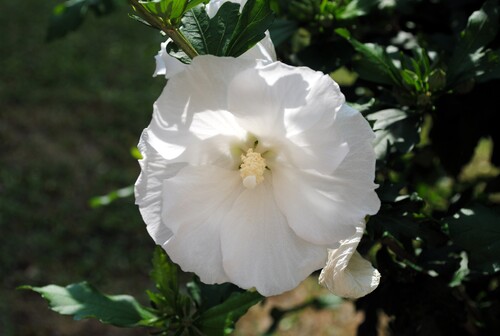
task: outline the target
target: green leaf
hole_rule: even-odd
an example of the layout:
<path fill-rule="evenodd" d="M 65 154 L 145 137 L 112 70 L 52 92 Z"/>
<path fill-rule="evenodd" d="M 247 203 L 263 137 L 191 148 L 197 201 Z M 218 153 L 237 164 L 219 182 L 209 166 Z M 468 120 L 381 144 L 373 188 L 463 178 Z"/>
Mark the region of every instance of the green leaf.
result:
<path fill-rule="evenodd" d="M 202 283 L 196 276 L 192 282 L 188 283 L 188 289 L 191 296 L 195 301 L 198 305 L 198 312 L 203 312 L 213 307 L 223 303 L 226 300 L 235 292 L 243 292 L 245 291 L 233 284 L 229 283 L 218 284 L 210 285 Z"/>
<path fill-rule="evenodd" d="M 444 221 L 448 226 L 451 238 L 454 243 L 465 250 L 469 255 L 469 267 L 474 270 L 481 272 L 492 274 L 500 271 L 500 211 L 497 209 L 492 209 L 478 204 L 468 208 L 463 208 L 454 215 Z"/>
<path fill-rule="evenodd" d="M 258 292 L 245 292 L 241 293 L 233 293 L 226 301 L 203 312 L 195 322 L 195 326 L 208 335 L 229 335 L 234 328 L 234 324 L 239 318 L 245 314 L 250 307 L 260 302 L 263 298 Z"/>
<path fill-rule="evenodd" d="M 364 44 L 351 37 L 350 33 L 345 29 L 339 28 L 334 31 L 347 40 L 361 56 L 360 60 L 356 63 L 356 70 L 359 74 L 361 78 L 377 83 L 389 85 L 401 85 L 400 72 L 396 67 L 391 59 L 381 46 L 375 44 L 369 43 Z"/>
<path fill-rule="evenodd" d="M 374 122 L 373 128 L 375 132 L 376 137 L 374 141 L 374 148 L 378 159 L 381 160 L 393 149 L 401 153 L 406 153 L 412 150 L 415 145 L 420 141 L 420 131 L 421 121 L 419 116 L 399 109 L 386 109 L 367 115 L 367 119 Z"/>
<path fill-rule="evenodd" d="M 270 0 L 248 0 L 243 9 L 238 21 L 230 42 L 224 56 L 238 57 L 248 50 L 265 37 L 265 31 L 269 29 L 274 19 L 274 15 L 270 8 Z"/>
<path fill-rule="evenodd" d="M 49 303 L 50 308 L 56 312 L 63 315 L 73 315 L 75 320 L 90 318 L 97 318 L 101 323 L 109 324 L 120 327 L 127 327 L 144 326 L 148 325 L 157 319 L 157 316 L 141 305 L 131 296 L 125 295 L 108 296 L 101 293 L 85 281 L 77 284 L 72 284 L 66 287 L 62 287 L 54 285 L 39 287 L 24 286 L 20 289 L 28 289 L 36 292 L 42 295 Z"/>
<path fill-rule="evenodd" d="M 188 2 L 187 6 L 185 11 L 188 11 L 193 8 L 197 6 L 202 3 L 207 3 L 211 0 L 192 0 Z"/>
<path fill-rule="evenodd" d="M 474 70 L 475 70 L 476 81 L 479 83 L 483 83 L 495 79 L 500 79 L 500 49 L 495 50 L 487 50 L 481 58 Z"/>
<path fill-rule="evenodd" d="M 499 9 L 497 0 L 489 0 L 484 3 L 480 10 L 474 12 L 469 18 L 466 28 L 462 32 L 459 40 L 455 48 L 452 56 L 448 64 L 449 82 L 452 84 L 456 84 L 468 77 L 473 75 L 473 71 L 484 55 L 483 50 L 487 44 L 491 42 L 496 36 L 499 26 Z"/>
<path fill-rule="evenodd" d="M 208 54 L 218 56 L 231 56 L 236 57 L 242 54 L 252 47 L 265 36 L 265 32 L 269 27 L 273 20 L 273 15 L 269 7 L 269 0 L 248 0 L 240 15 L 240 5 L 232 2 L 225 2 L 219 9 L 214 17 L 210 18 L 207 13 L 204 6 L 198 6 L 188 10 L 182 20 L 180 29 L 183 34 L 200 55 Z M 170 55 L 179 59 L 185 63 L 189 62 L 179 50 L 175 46 L 169 45 L 167 49 Z"/>
<path fill-rule="evenodd" d="M 161 18 L 165 20 L 175 21 L 183 15 L 187 9 L 188 4 L 188 0 L 144 0 L 138 2 L 152 14 Z"/>
<path fill-rule="evenodd" d="M 374 7 L 378 4 L 379 0 L 352 0 L 341 10 L 337 13 L 336 18 L 340 20 L 347 20 L 356 18 L 362 16 L 367 15 L 371 10 Z"/>
<path fill-rule="evenodd" d="M 217 56 L 224 56 L 232 35 L 237 23 L 239 14 L 239 4 L 229 2 L 225 2 L 219 9 L 216 15 L 210 19 L 203 6 L 196 7 L 187 12 L 182 21 L 182 25 L 181 30 L 184 35 L 190 42 L 200 55 L 209 54 Z"/>
<path fill-rule="evenodd" d="M 179 290 L 178 275 L 178 266 L 172 263 L 169 259 L 166 253 L 160 246 L 156 246 L 154 253 L 152 262 L 153 264 L 153 269 L 151 272 L 151 277 L 161 294 L 163 294 L 168 301 L 171 302 L 171 306 L 174 307 L 176 298 Z"/>

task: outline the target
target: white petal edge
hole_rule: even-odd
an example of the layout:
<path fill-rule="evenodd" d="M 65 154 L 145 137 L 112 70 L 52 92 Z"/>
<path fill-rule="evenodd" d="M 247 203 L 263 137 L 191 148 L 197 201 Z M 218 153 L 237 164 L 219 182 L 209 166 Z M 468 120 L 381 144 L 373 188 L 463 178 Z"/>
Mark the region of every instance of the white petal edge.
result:
<path fill-rule="evenodd" d="M 350 238 L 342 242 L 338 249 L 328 251 L 328 262 L 321 272 L 319 279 L 319 283 L 327 288 L 335 295 L 346 298 L 358 298 L 367 295 L 377 288 L 381 276 L 377 269 L 372 266 L 370 262 L 363 258 L 356 250 L 363 234 L 364 225 L 357 228 L 357 233 Z"/>
<path fill-rule="evenodd" d="M 139 162 L 141 169 L 141 173 L 135 184 L 135 202 L 138 206 L 143 219 L 146 224 L 146 228 L 153 239 L 159 246 L 172 237 L 172 231 L 166 227 L 162 221 L 161 216 L 161 205 L 162 199 L 163 181 L 176 175 L 180 169 L 186 165 L 182 163 L 176 163 L 172 164 L 166 160 L 153 148 L 149 145 L 146 129 L 142 135 L 139 143 L 138 148 L 143 158 Z"/>

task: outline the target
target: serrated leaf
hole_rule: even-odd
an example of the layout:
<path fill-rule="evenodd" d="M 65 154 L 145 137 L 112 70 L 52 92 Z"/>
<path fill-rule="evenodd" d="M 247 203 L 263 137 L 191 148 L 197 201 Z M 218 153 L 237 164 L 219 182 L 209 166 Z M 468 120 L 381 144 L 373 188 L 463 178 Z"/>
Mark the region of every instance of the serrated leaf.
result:
<path fill-rule="evenodd" d="M 475 68 L 484 55 L 483 51 L 486 45 L 492 41 L 496 36 L 498 31 L 499 25 L 500 14 L 497 0 L 489 0 L 484 3 L 480 10 L 474 12 L 469 18 L 466 28 L 462 32 L 459 40 L 455 48 L 452 56 L 448 64 L 449 83 L 456 84 L 472 75 Z"/>
<path fill-rule="evenodd" d="M 270 0 L 248 0 L 243 9 L 236 26 L 224 56 L 237 57 L 241 55 L 252 47 L 265 37 L 265 33 L 274 21 L 274 15 L 270 8 Z"/>
<path fill-rule="evenodd" d="M 335 32 L 346 39 L 360 55 L 361 59 L 356 64 L 356 70 L 359 74 L 361 78 L 377 83 L 391 85 L 401 85 L 400 73 L 389 56 L 380 45 L 369 43 L 364 44 L 351 37 L 350 33 L 345 29 L 339 28 L 335 30 Z"/>
<path fill-rule="evenodd" d="M 26 286 L 21 288 L 34 291 L 42 295 L 49 303 L 50 308 L 56 312 L 63 315 L 72 315 L 75 320 L 90 318 L 95 318 L 103 323 L 121 327 L 145 326 L 157 319 L 157 316 L 137 302 L 132 296 L 126 295 L 120 295 L 110 296 L 102 294 L 92 286 L 86 282 L 82 282 L 64 287 L 54 285 L 50 285 L 42 287 L 36 287 Z"/>
<path fill-rule="evenodd" d="M 226 301 L 203 312 L 194 323 L 197 328 L 207 335 L 227 335 L 231 333 L 237 320 L 246 313 L 249 308 L 262 300 L 264 298 L 257 292 L 244 292 L 242 293 L 233 293 Z"/>
<path fill-rule="evenodd" d="M 181 31 L 190 42 L 199 54 L 209 54 L 217 56 L 224 56 L 232 35 L 237 23 L 239 14 L 239 4 L 227 2 L 221 6 L 216 14 L 213 18 L 209 18 L 208 14 L 203 6 L 196 7 L 187 12 L 182 21 Z"/>
<path fill-rule="evenodd" d="M 452 241 L 458 246 L 462 248 L 468 252 L 469 260 L 469 267 L 477 271 L 492 274 L 500 271 L 500 211 L 497 209 L 491 209 L 478 204 L 468 208 L 464 208 L 451 217 L 444 220 L 448 227 Z"/>
<path fill-rule="evenodd" d="M 386 109 L 367 115 L 367 119 L 374 122 L 373 128 L 375 132 L 376 137 L 373 143 L 376 154 L 379 160 L 383 159 L 390 150 L 394 148 L 401 153 L 407 153 L 419 142 L 420 138 L 419 132 L 421 122 L 419 116 L 410 114 L 405 111 L 397 109 Z"/>
<path fill-rule="evenodd" d="M 195 49 L 201 55 L 208 54 L 218 56 L 231 56 L 236 57 L 242 54 L 252 47 L 265 36 L 265 32 L 271 24 L 273 19 L 273 15 L 269 8 L 269 0 L 249 0 L 240 15 L 240 5 L 232 2 L 224 2 L 214 17 L 210 18 L 207 13 L 204 6 L 198 6 L 187 11 L 181 22 L 181 31 Z M 167 49 L 170 55 L 177 58 L 186 63 L 187 61 L 182 53 L 178 53 L 178 50 L 172 46 Z"/>

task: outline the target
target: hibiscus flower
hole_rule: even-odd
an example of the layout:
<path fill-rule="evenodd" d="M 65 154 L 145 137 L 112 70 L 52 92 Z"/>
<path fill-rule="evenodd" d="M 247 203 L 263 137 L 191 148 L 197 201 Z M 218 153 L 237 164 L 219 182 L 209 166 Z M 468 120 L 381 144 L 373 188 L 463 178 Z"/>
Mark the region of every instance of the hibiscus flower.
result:
<path fill-rule="evenodd" d="M 264 296 L 275 295 L 294 288 L 309 275 L 327 264 L 328 250 L 339 248 L 341 242 L 353 236 L 366 215 L 378 212 L 380 202 L 374 190 L 375 155 L 372 145 L 374 134 L 369 125 L 359 112 L 345 104 L 345 99 L 338 86 L 329 76 L 305 67 L 293 67 L 277 62 L 207 56 L 197 56 L 189 67 L 169 80 L 164 90 L 154 105 L 153 119 L 143 133 L 139 145 L 143 158 L 140 162 L 142 171 L 135 188 L 136 200 L 150 235 L 184 271 L 196 273 L 207 284 L 231 282 L 243 288 L 254 288 Z"/>

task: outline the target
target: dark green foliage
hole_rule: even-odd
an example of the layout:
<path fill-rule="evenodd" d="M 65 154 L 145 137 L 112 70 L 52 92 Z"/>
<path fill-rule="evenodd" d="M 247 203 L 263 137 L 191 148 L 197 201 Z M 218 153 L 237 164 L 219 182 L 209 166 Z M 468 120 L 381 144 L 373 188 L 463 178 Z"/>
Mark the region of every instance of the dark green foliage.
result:
<path fill-rule="evenodd" d="M 444 220 L 444 222 L 448 227 L 451 238 L 456 245 L 469 253 L 469 266 L 471 270 L 482 273 L 490 274 L 494 274 L 500 271 L 500 264 L 499 260 L 500 252 L 500 214 L 496 210 L 487 208 L 481 205 L 474 205 L 469 208 L 463 208 L 451 217 Z"/>
<path fill-rule="evenodd" d="M 47 40 L 50 41 L 64 36 L 70 32 L 78 28 L 83 22 L 89 10 L 98 16 L 105 15 L 110 13 L 114 10 L 115 5 L 113 0 L 66 0 L 66 1 L 54 7 L 47 33 Z"/>
<path fill-rule="evenodd" d="M 359 76 L 352 87 L 343 87 L 347 100 L 363 108 L 363 113 L 374 128 L 376 135 L 378 193 L 383 203 L 378 214 L 370 218 L 366 228 L 368 232 L 359 249 L 372 257 L 382 274 L 382 281 L 378 289 L 368 296 L 357 301 L 358 308 L 365 311 L 366 319 L 359 329 L 360 334 L 375 334 L 378 318 L 375 312 L 382 310 L 391 317 L 390 330 L 393 335 L 434 335 L 497 334 L 500 327 L 494 315 L 499 313 L 500 254 L 497 243 L 500 224 L 498 194 L 500 190 L 498 168 L 491 168 L 488 173 L 478 173 L 480 156 L 483 164 L 500 165 L 499 119 L 497 106 L 500 38 L 498 32 L 500 6 L 498 1 L 447 1 L 397 1 L 390 5 L 381 1 L 320 1 L 299 0 L 291 2 L 279 1 L 281 11 L 279 19 L 297 23 L 298 29 L 278 50 L 278 56 L 292 64 L 309 66 L 322 71 L 348 70 Z M 491 160 L 481 144 L 488 142 Z"/>

